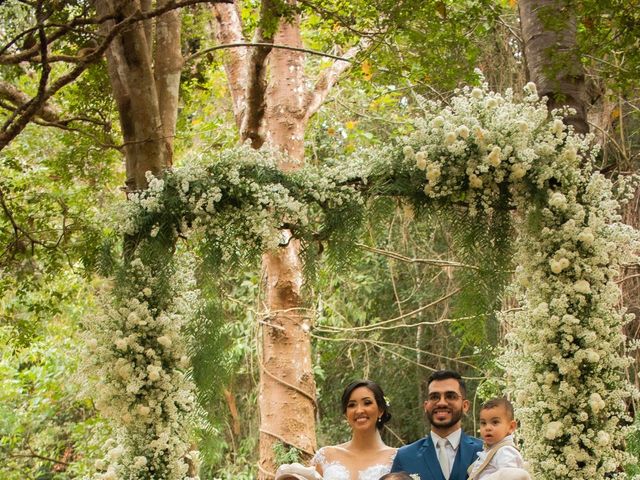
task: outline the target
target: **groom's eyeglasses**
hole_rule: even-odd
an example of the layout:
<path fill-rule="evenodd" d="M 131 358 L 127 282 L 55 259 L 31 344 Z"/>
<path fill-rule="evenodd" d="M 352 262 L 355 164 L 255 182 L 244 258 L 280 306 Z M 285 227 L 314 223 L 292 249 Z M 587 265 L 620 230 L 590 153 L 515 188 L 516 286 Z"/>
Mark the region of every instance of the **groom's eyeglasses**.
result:
<path fill-rule="evenodd" d="M 427 399 L 431 402 L 438 402 L 443 395 L 446 402 L 454 402 L 460 399 L 462 395 L 452 391 L 448 391 L 443 393 L 435 392 L 429 393 Z"/>

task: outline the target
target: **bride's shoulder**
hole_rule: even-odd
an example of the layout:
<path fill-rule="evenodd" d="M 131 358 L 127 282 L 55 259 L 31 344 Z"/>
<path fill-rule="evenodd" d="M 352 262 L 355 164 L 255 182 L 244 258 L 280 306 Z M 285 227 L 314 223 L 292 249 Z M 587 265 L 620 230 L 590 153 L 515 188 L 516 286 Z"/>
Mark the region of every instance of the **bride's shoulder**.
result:
<path fill-rule="evenodd" d="M 315 454 L 313 458 L 313 464 L 325 464 L 335 460 L 337 456 L 340 456 L 340 454 L 345 452 L 346 442 L 345 444 L 326 446 L 320 448 Z"/>

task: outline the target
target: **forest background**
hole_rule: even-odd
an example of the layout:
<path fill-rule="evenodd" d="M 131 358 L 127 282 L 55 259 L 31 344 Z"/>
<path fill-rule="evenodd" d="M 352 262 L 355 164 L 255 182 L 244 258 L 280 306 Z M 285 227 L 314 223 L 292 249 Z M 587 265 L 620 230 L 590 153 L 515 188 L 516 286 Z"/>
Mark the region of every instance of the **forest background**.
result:
<path fill-rule="evenodd" d="M 144 170 L 157 171 L 247 140 L 257 149 L 267 140 L 314 164 L 346 158 L 359 148 L 381 145 L 412 132 L 411 118 L 421 107 L 420 97 L 446 102 L 459 86 L 487 82 L 491 90 L 520 92 L 527 81 L 533 80 L 554 106 L 570 104 L 577 112 L 566 121 L 582 132 L 591 131 L 602 146 L 599 168 L 610 176 L 639 171 L 640 8 L 636 1 L 579 2 L 545 1 L 358 1 L 238 2 L 234 5 L 208 2 L 10 1 L 0 1 L 0 253 L 0 449 L 2 478 L 77 478 L 91 473 L 111 432 L 96 410 L 81 369 L 85 352 L 81 334 L 83 322 L 96 316 L 101 304 L 95 293 L 105 286 L 104 248 L 122 243 L 113 230 L 114 206 L 129 192 L 145 187 Z M 502 388 L 502 370 L 496 360 L 509 326 L 499 323 L 493 310 L 514 307 L 497 272 L 513 270 L 507 257 L 478 259 L 483 232 L 458 217 L 419 216 L 395 200 L 378 200 L 356 249 L 323 259 L 302 290 L 304 317 L 314 319 L 309 337 L 316 408 L 311 415 L 320 446 L 346 440 L 349 432 L 339 413 L 338 397 L 343 386 L 353 378 L 366 377 L 381 382 L 389 398 L 394 419 L 384 434 L 385 442 L 396 447 L 424 435 L 421 406 L 425 378 L 433 368 L 455 368 L 468 377 L 473 405 Z M 263 372 L 264 336 L 267 268 L 254 263 L 230 266 L 212 287 L 220 299 L 193 352 L 203 415 L 192 436 L 202 455 L 201 478 L 256 478 L 259 464 L 298 460 L 300 452 L 280 442 L 260 452 L 261 411 L 270 407 L 258 394 Z M 640 313 L 638 267 L 630 266 L 621 279 L 625 305 Z M 300 66 L 295 90 L 273 81 L 279 60 L 289 62 L 293 56 Z M 288 146 L 276 126 L 284 111 L 298 120 L 299 142 Z M 640 198 L 638 192 L 624 214 L 628 222 L 639 226 Z M 132 49 L 118 52 L 104 39 L 123 37 Z M 136 25 L 147 40 L 148 52 L 137 51 Z M 557 14 L 538 20 L 530 12 L 542 6 Z M 639 321 L 627 325 L 629 339 L 638 339 Z M 639 455 L 640 437 L 629 438 L 628 448 Z M 289 25 L 300 37 L 286 37 L 280 25 Z M 249 40 L 261 46 L 219 48 Z M 270 48 L 286 41 L 300 50 Z M 127 83 L 116 74 L 128 64 Z M 632 367 L 628 377 L 637 385 L 637 371 Z M 148 142 L 160 129 L 162 142 Z M 466 429 L 476 429 L 471 415 Z M 243 73 L 241 64 L 257 67 Z M 117 63 L 136 55 L 136 62 Z M 147 63 L 147 70 L 130 67 Z M 153 89 L 157 98 L 143 95 Z"/>

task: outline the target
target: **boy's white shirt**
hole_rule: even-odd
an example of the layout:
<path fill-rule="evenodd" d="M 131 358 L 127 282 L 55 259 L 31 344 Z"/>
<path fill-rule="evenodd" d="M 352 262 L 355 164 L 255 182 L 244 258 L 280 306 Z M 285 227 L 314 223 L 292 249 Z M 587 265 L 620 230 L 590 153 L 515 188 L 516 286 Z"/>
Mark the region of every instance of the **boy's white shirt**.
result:
<path fill-rule="evenodd" d="M 500 448 L 495 454 L 487 466 L 479 475 L 476 480 L 481 480 L 503 468 L 516 468 L 525 469 L 525 463 L 519 451 L 514 447 L 506 445 Z M 472 465 L 470 472 L 470 474 L 480 467 L 487 455 L 490 448 L 478 452 L 478 458 Z M 502 440 L 510 440 L 513 442 L 513 435 L 508 435 Z"/>

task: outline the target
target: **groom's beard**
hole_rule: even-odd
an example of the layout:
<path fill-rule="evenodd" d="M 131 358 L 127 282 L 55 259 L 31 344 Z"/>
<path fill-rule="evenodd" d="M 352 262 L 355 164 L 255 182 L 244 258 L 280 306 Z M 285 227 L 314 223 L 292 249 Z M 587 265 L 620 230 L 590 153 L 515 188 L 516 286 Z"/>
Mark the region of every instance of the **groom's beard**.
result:
<path fill-rule="evenodd" d="M 463 412 L 461 408 L 454 408 L 450 407 L 446 409 L 450 411 L 450 419 L 448 420 L 440 421 L 434 418 L 434 411 L 429 412 L 428 410 L 426 413 L 427 417 L 431 425 L 440 428 L 448 428 L 453 426 L 460 421 L 463 415 Z"/>

